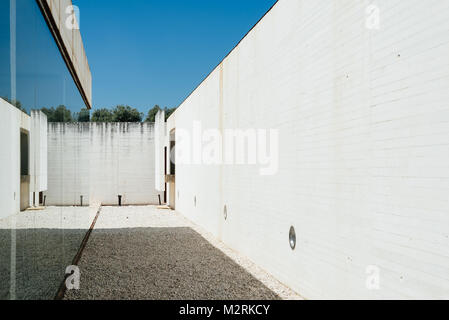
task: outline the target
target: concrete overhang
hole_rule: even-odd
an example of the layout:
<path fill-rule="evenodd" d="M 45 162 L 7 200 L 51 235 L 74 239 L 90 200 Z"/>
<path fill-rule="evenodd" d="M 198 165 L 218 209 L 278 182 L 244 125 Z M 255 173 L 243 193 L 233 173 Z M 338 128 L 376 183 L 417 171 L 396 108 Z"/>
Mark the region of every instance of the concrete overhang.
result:
<path fill-rule="evenodd" d="M 79 28 L 69 28 L 65 25 L 67 20 L 72 14 L 72 0 L 36 0 L 39 6 L 53 36 L 66 64 L 73 78 L 88 109 L 91 109 L 92 103 L 92 76 L 83 44 L 81 34 Z"/>

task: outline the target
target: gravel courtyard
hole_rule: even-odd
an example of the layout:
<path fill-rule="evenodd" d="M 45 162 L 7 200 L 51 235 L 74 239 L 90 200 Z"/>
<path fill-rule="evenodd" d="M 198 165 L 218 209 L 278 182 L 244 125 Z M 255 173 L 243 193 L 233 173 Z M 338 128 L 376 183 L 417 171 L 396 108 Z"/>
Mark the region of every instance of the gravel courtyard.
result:
<path fill-rule="evenodd" d="M 301 298 L 246 259 L 228 248 L 174 211 L 159 209 L 153 206 L 144 207 L 103 207 L 95 227 L 85 248 L 79 265 L 81 273 L 80 290 L 67 291 L 65 296 L 67 300 L 86 299 L 190 299 L 299 299 Z"/>
<path fill-rule="evenodd" d="M 66 267 L 71 264 L 87 231 L 90 227 L 98 209 L 83 207 L 49 207 L 41 210 L 29 210 L 0 221 L 0 300 L 10 299 L 27 300 L 50 300 L 54 298 L 63 280 Z"/>

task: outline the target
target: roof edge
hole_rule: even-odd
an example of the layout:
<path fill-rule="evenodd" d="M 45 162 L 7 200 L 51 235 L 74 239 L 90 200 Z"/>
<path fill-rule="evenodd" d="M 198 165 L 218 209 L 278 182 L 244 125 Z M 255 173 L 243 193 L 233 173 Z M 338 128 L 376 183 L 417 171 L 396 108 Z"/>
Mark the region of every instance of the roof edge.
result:
<path fill-rule="evenodd" d="M 72 13 L 71 9 L 73 5 L 71 0 L 36 0 L 39 7 L 53 37 L 72 77 L 83 99 L 85 104 L 88 109 L 92 109 L 92 75 L 88 63 L 81 36 L 80 30 L 76 28 L 70 29 L 66 27 L 66 20 Z M 69 13 L 66 12 L 70 9 Z"/>

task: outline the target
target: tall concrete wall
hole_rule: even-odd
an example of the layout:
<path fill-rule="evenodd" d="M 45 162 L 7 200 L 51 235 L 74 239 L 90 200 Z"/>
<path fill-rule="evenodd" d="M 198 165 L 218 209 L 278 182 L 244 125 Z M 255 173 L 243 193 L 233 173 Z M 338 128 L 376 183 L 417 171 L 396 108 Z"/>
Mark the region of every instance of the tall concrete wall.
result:
<path fill-rule="evenodd" d="M 2 122 L 0 126 L 0 141 L 1 139 L 0 157 L 0 219 L 16 214 L 20 211 L 20 144 L 20 128 L 29 129 L 29 117 L 13 106 L 9 104 L 0 98 L 0 118 Z"/>
<path fill-rule="evenodd" d="M 165 152 L 164 147 L 166 143 L 166 132 L 165 111 L 162 110 L 157 113 L 154 126 L 155 136 L 155 188 L 160 192 L 165 192 Z"/>
<path fill-rule="evenodd" d="M 47 117 L 42 111 L 32 110 L 31 113 L 31 130 L 32 134 L 30 138 L 30 164 L 31 162 L 30 170 L 31 178 L 30 185 L 31 199 L 34 195 L 36 198 L 34 203 L 38 205 L 38 195 L 39 193 L 47 190 L 48 181 L 47 176 L 48 168 L 47 153 L 48 155 L 47 144 Z M 32 200 L 30 204 L 34 204 Z"/>
<path fill-rule="evenodd" d="M 281 0 L 178 109 L 168 122 L 168 131 L 183 129 L 193 134 L 192 121 L 199 120 L 204 128 L 232 129 L 237 128 L 277 129 L 280 135 L 278 172 L 271 176 L 261 176 L 256 165 L 226 166 L 176 165 L 176 209 L 214 234 L 307 298 L 449 298 L 449 197 L 449 136 L 446 131 L 449 120 L 449 19 L 449 4 L 444 1 L 402 1 L 380 0 L 375 2 L 380 10 L 380 26 L 372 25 L 370 1 L 349 0 L 341 1 Z M 297 245 L 294 251 L 289 246 L 289 230 L 292 225 L 296 228 Z M 380 287 L 366 285 L 368 281 L 378 279 Z M 227 221 L 222 213 L 227 205 Z"/>
<path fill-rule="evenodd" d="M 123 195 L 123 204 L 158 204 L 158 194 L 155 187 L 154 167 L 155 163 L 154 144 L 154 124 L 144 123 L 80 123 L 74 124 L 48 123 L 48 151 L 49 167 L 47 201 L 47 205 L 80 205 L 80 196 L 83 196 L 83 205 L 98 203 L 106 205 L 116 205 L 118 201 L 118 195 Z"/>

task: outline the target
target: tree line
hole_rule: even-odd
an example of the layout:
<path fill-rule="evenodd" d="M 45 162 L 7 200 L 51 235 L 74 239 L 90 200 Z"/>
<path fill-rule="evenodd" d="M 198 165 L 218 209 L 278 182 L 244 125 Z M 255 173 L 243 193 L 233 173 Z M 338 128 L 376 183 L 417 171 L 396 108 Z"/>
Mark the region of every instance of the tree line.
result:
<path fill-rule="evenodd" d="M 158 111 L 165 110 L 166 116 L 166 120 L 177 108 L 165 108 L 163 109 L 156 105 L 151 109 L 148 112 L 146 116 L 135 108 L 125 105 L 119 105 L 112 109 L 104 108 L 93 110 L 92 112 L 86 108 L 82 109 L 78 112 L 73 113 L 63 105 L 61 105 L 55 108 L 42 108 L 41 111 L 47 116 L 48 122 L 155 122 L 155 118 Z"/>
<path fill-rule="evenodd" d="M 155 118 L 158 111 L 164 110 L 166 119 L 177 109 L 175 108 L 166 108 L 162 109 L 159 105 L 155 105 L 152 109 L 149 110 L 146 116 L 135 108 L 133 108 L 127 105 L 119 105 L 112 109 L 104 108 L 93 110 L 92 112 L 86 108 L 82 109 L 78 112 L 73 113 L 63 105 L 57 107 L 45 108 L 40 109 L 47 117 L 48 122 L 155 122 Z M 6 97 L 0 97 L 16 107 L 20 110 L 28 114 L 22 106 L 21 102 L 16 100 L 12 101 Z"/>

